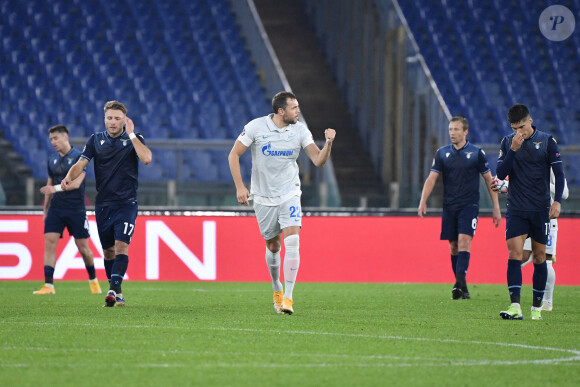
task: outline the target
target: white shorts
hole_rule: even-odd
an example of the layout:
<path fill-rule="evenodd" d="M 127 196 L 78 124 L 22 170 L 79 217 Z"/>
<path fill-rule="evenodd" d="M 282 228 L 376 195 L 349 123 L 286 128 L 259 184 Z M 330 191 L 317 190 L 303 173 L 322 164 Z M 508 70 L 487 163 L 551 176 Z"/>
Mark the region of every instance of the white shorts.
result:
<path fill-rule="evenodd" d="M 556 250 L 557 238 L 558 226 L 557 219 L 550 219 L 550 229 L 546 246 L 546 254 L 550 254 L 552 256 L 556 256 Z M 526 238 L 523 249 L 528 251 L 532 251 L 531 244 L 531 238 Z"/>
<path fill-rule="evenodd" d="M 281 233 L 283 229 L 293 226 L 300 226 L 301 228 L 302 210 L 300 200 L 300 196 L 293 196 L 288 200 L 277 206 L 267 206 L 256 203 L 253 204 L 262 237 L 266 240 L 269 240 L 275 237 Z"/>

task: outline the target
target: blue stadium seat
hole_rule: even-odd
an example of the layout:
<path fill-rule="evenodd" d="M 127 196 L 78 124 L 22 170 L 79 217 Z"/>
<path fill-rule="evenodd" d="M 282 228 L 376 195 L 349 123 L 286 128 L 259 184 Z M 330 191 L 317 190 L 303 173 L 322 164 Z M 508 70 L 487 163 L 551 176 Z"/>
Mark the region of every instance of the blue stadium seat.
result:
<path fill-rule="evenodd" d="M 15 126 L 16 117 L 23 117 L 33 133 L 39 136 L 46 131 L 47 124 L 65 123 L 85 137 L 102 128 L 102 106 L 104 101 L 113 98 L 125 101 L 147 138 L 234 138 L 240 130 L 239 126 L 253 118 L 269 111 L 267 98 L 259 83 L 255 69 L 250 61 L 227 1 L 182 0 L 170 3 L 159 0 L 146 0 L 130 4 L 125 2 L 107 3 L 97 0 L 60 0 L 26 3 L 0 0 L 4 22 L 0 24 L 0 65 L 0 84 L 8 105 L 17 107 L 13 113 L 2 108 L 0 119 Z M 172 175 L 176 169 L 167 165 L 152 168 L 148 176 L 155 179 Z M 208 182 L 222 172 L 212 163 L 196 175 Z M 223 120 L 222 106 L 233 101 L 241 106 L 233 112 L 240 117 Z M 190 166 L 190 173 L 183 171 L 182 176 L 196 176 L 195 169 Z M 28 148 L 20 147 L 24 153 Z"/>

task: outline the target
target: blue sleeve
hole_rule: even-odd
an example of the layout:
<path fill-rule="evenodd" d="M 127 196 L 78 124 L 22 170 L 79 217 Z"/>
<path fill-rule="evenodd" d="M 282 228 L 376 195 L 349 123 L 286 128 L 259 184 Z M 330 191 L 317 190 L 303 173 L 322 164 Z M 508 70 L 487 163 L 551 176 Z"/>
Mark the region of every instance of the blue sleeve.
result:
<path fill-rule="evenodd" d="M 490 170 L 485 153 L 482 149 L 480 149 L 478 155 L 478 169 L 481 174 L 485 174 L 486 173 Z"/>
<path fill-rule="evenodd" d="M 442 173 L 443 167 L 440 156 L 440 149 L 438 149 L 434 157 L 432 165 L 431 170 L 440 174 Z"/>
<path fill-rule="evenodd" d="M 145 145 L 146 144 L 145 141 L 144 136 L 140 133 L 136 133 L 136 137 Z"/>
<path fill-rule="evenodd" d="M 555 179 L 555 188 L 554 201 L 561 203 L 565 184 L 565 178 L 562 163 L 558 163 L 551 166 L 554 173 Z"/>
<path fill-rule="evenodd" d="M 94 156 L 94 146 L 95 136 L 93 133 L 89 138 L 85 146 L 81 155 L 81 157 L 82 157 L 90 161 Z"/>
<path fill-rule="evenodd" d="M 548 139 L 548 156 L 555 178 L 555 186 L 554 201 L 561 203 L 565 184 L 565 179 L 561 157 L 557 143 L 551 136 L 549 141 Z"/>
<path fill-rule="evenodd" d="M 48 177 L 54 180 L 54 177 L 51 170 L 49 164 L 50 166 L 50 156 L 47 161 L 47 167 Z"/>
<path fill-rule="evenodd" d="M 508 141 L 506 141 L 506 137 L 504 137 L 501 142 L 500 149 L 496 171 L 497 179 L 504 180 L 506 176 L 508 176 L 513 164 L 513 160 L 515 153 L 508 146 Z"/>

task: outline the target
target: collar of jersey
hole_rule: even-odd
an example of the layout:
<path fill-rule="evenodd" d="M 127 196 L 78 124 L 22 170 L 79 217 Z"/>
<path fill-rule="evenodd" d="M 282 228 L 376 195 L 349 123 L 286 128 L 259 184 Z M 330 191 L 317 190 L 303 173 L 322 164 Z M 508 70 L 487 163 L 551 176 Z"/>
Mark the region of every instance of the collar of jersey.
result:
<path fill-rule="evenodd" d="M 451 147 L 454 151 L 459 152 L 463 150 L 469 145 L 469 141 L 466 141 L 466 142 L 462 148 L 456 149 L 452 143 L 451 146 Z"/>
<path fill-rule="evenodd" d="M 110 136 L 110 135 L 106 129 L 105 133 L 108 138 L 112 140 L 116 140 L 124 138 L 123 137 L 124 134 L 125 136 L 126 132 L 127 131 L 123 131 L 120 136 L 114 138 Z"/>
<path fill-rule="evenodd" d="M 274 123 L 272 118 L 274 114 L 272 113 L 270 113 L 267 118 L 267 125 L 269 130 L 272 131 L 276 131 L 280 133 L 284 132 L 285 131 L 290 130 L 290 128 L 292 124 L 287 125 L 285 128 L 278 128 L 275 123 Z"/>
<path fill-rule="evenodd" d="M 65 155 L 61 157 L 59 152 L 56 152 L 57 155 L 61 160 L 67 157 L 74 149 L 74 148 L 72 145 L 71 148 Z"/>

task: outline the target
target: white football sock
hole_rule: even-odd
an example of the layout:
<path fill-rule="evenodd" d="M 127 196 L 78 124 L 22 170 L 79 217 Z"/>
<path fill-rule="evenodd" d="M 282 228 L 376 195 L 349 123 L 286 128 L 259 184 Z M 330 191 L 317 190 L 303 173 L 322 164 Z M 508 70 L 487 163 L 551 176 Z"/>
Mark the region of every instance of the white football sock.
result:
<path fill-rule="evenodd" d="M 289 236 L 284 239 L 285 248 L 284 267 L 285 290 L 284 297 L 292 299 L 292 295 L 300 263 L 299 246 L 299 234 L 295 234 Z"/>
<path fill-rule="evenodd" d="M 546 260 L 547 265 L 547 269 L 548 275 L 545 289 L 543 301 L 552 303 L 553 292 L 556 279 L 556 276 L 554 268 L 551 260 Z"/>
<path fill-rule="evenodd" d="M 273 291 L 282 291 L 283 289 L 282 283 L 280 281 L 280 265 L 281 263 L 280 252 L 275 253 L 271 252 L 267 247 L 266 249 L 266 262 L 271 276 L 272 282 L 272 287 Z"/>
<path fill-rule="evenodd" d="M 521 263 L 521 267 L 523 267 L 532 262 L 533 261 L 533 257 L 531 253 L 527 261 Z"/>

